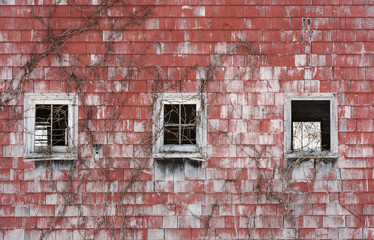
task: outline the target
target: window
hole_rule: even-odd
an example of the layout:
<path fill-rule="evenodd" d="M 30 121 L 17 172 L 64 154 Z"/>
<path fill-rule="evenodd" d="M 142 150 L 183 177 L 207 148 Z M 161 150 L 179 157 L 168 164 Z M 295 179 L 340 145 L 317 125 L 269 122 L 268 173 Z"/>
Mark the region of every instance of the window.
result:
<path fill-rule="evenodd" d="M 154 137 L 153 156 L 156 158 L 188 158 L 196 160 L 203 160 L 206 152 L 206 125 L 205 110 L 203 106 L 203 95 L 199 94 L 174 94 L 163 94 L 155 101 L 154 118 Z"/>
<path fill-rule="evenodd" d="M 24 159 L 31 161 L 54 160 L 73 160 L 77 158 L 77 134 L 78 112 L 76 96 L 73 94 L 52 94 L 31 93 L 25 94 L 24 111 Z"/>
<path fill-rule="evenodd" d="M 322 95 L 318 96 L 298 97 L 288 97 L 287 104 L 285 111 L 286 122 L 285 143 L 285 151 L 287 155 L 287 158 L 311 157 L 316 158 L 337 158 L 337 113 L 336 100 L 330 95 Z"/>
<path fill-rule="evenodd" d="M 300 122 L 292 121 L 292 129 L 293 133 L 292 138 L 292 150 L 295 151 L 321 151 L 321 142 L 322 138 L 321 137 L 322 133 L 321 126 L 321 122 Z"/>

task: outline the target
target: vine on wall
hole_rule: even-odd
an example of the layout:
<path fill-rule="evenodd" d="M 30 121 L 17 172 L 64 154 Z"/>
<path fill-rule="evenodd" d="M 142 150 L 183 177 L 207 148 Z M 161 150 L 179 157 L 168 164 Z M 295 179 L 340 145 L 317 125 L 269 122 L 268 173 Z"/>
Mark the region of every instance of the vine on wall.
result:
<path fill-rule="evenodd" d="M 183 78 L 190 70 L 196 70 L 198 81 L 196 94 L 209 92 L 209 87 L 217 81 L 217 71 L 225 71 L 232 66 L 232 57 L 242 55 L 242 65 L 236 67 L 232 80 L 255 84 L 258 68 L 259 51 L 253 44 L 242 42 L 228 44 L 225 51 L 211 55 L 209 66 L 180 67 L 180 81 L 172 81 L 164 67 L 154 64 L 145 64 L 144 59 L 156 45 L 156 41 L 138 47 L 136 41 L 126 45 L 129 49 L 127 54 L 117 53 L 121 39 L 125 39 L 130 30 L 144 28 L 145 23 L 153 14 L 152 10 L 154 6 L 132 6 L 121 0 L 105 0 L 94 6 L 80 6 L 73 0 L 67 0 L 65 6 L 61 0 L 50 6 L 32 6 L 31 18 L 37 19 L 44 29 L 39 33 L 32 53 L 6 84 L 6 91 L 0 95 L 0 105 L 1 109 L 22 99 L 22 92 L 30 90 L 26 87 L 36 82 L 33 74 L 44 66 L 46 58 L 57 66 L 56 78 L 66 85 L 66 91 L 78 94 L 79 101 L 79 158 L 76 162 L 59 171 L 64 174 L 63 187 L 59 186 L 61 177 L 56 176 L 56 163 L 47 160 L 42 163 L 47 170 L 48 176 L 53 189 L 58 195 L 60 200 L 57 213 L 49 227 L 44 229 L 40 239 L 45 239 L 62 224 L 70 220 L 71 212 L 78 218 L 69 224 L 75 227 L 83 238 L 101 238 L 102 230 L 110 230 L 107 238 L 114 239 L 136 238 L 139 228 L 152 226 L 146 211 L 135 207 L 143 192 L 152 192 L 154 198 L 167 209 L 171 208 L 167 203 L 162 189 L 155 189 L 157 185 L 153 176 L 152 145 L 159 133 L 152 133 L 152 105 L 161 93 L 180 91 Z M 231 198 L 217 198 L 206 214 L 194 215 L 204 230 L 203 239 L 220 237 L 210 223 L 221 214 L 219 209 L 232 208 L 235 215 L 239 210 L 239 206 L 244 202 L 251 205 L 241 216 L 234 215 L 233 226 L 236 236 L 243 236 L 241 222 L 246 221 L 245 235 L 249 240 L 256 232 L 256 225 L 261 217 L 262 225 L 272 229 L 273 219 L 261 216 L 265 211 L 272 211 L 274 207 L 290 226 L 294 225 L 292 199 L 294 192 L 290 187 L 290 177 L 293 168 L 307 159 L 299 159 L 284 169 L 281 163 L 272 163 L 272 152 L 267 148 L 249 144 L 241 144 L 234 134 L 230 133 L 229 126 L 218 127 L 208 120 L 208 136 L 227 146 L 236 146 L 236 154 L 234 162 L 223 161 L 216 165 L 208 160 L 202 164 L 203 168 L 225 167 L 224 163 L 233 166 L 238 165 L 222 184 L 222 191 Z M 104 40 L 95 48 L 100 54 L 91 54 L 89 60 L 70 49 L 78 39 L 87 39 L 91 36 L 103 34 Z M 92 187 L 97 189 L 96 200 L 104 207 L 96 209 L 94 216 L 88 216 L 84 203 L 89 201 L 83 193 L 88 181 L 92 181 Z M 59 20 L 56 16 L 61 7 L 67 7 L 70 13 L 80 20 L 70 24 L 74 27 L 64 29 L 58 28 Z M 142 133 L 119 134 L 123 129 L 130 128 L 127 118 L 130 112 L 144 119 Z M 139 94 L 141 99 L 137 99 L 133 92 L 137 82 L 143 76 L 152 76 L 151 81 L 147 81 L 146 92 Z M 238 116 L 238 102 L 227 103 L 230 108 L 229 115 Z M 116 143 L 125 142 L 131 137 L 131 142 L 137 142 L 126 149 L 120 149 Z M 220 99 L 219 93 L 208 93 L 208 105 Z M 248 168 L 255 176 L 252 181 L 244 181 L 248 176 Z M 119 18 L 113 16 L 119 8 L 124 12 Z M 142 108 L 132 108 L 135 102 L 143 102 Z M 100 147 L 103 154 L 96 158 L 95 153 Z M 294 228 L 293 237 L 298 238 L 297 228 Z M 88 226 L 95 226 L 92 232 L 87 231 Z M 129 171 L 122 173 L 117 170 L 124 168 Z M 280 166 L 277 170 L 266 166 Z M 277 233 L 273 232 L 271 238 L 275 239 Z M 221 84 L 231 84 L 228 79 Z M 93 99 L 90 93 L 94 93 L 97 98 Z M 150 187 L 145 182 L 155 184 Z"/>

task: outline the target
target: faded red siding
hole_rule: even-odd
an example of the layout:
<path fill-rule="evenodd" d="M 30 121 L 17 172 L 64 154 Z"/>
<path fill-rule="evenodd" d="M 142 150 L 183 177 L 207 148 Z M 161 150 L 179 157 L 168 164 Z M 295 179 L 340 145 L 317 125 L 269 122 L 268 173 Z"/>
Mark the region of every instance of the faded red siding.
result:
<path fill-rule="evenodd" d="M 230 1 L 128 1 L 117 3 L 99 16 L 97 25 L 68 39 L 62 38 L 66 43 L 34 65 L 24 67 L 34 54 L 46 51 L 50 45 L 42 20 L 48 23 L 56 36 L 66 30 L 83 28 L 86 19 L 82 16 L 91 16 L 98 7 L 95 0 L 67 1 L 69 5 L 52 6 L 50 1 L 0 0 L 0 91 L 1 95 L 0 130 L 0 239 L 38 239 L 44 232 L 47 239 L 162 239 L 288 239 L 292 238 L 307 239 L 369 239 L 374 237 L 374 183 L 373 179 L 374 155 L 374 80 L 373 76 L 374 22 L 374 4 L 370 1 L 246 1 L 242 0 Z M 180 170 L 162 175 L 151 158 L 152 106 L 154 92 L 198 92 L 208 71 L 210 75 L 203 91 L 207 93 L 208 145 L 206 162 L 197 168 L 187 163 Z M 76 169 L 48 169 L 23 160 L 23 92 L 78 92 L 80 96 L 79 121 L 79 161 Z M 287 170 L 284 155 L 284 110 L 286 95 L 304 95 L 309 93 L 333 93 L 338 105 L 338 141 L 339 157 L 334 164 L 305 162 L 291 170 L 288 175 L 280 175 L 281 170 Z M 128 26 L 130 12 L 145 9 L 150 13 Z M 103 156 L 95 160 L 91 156 L 93 144 L 103 145 Z M 157 54 L 157 42 L 161 42 L 161 54 Z M 113 36 L 113 25 L 121 30 Z M 46 10 L 49 6 L 52 10 L 48 19 Z M 32 72 L 26 77 L 18 77 L 28 71 Z"/>

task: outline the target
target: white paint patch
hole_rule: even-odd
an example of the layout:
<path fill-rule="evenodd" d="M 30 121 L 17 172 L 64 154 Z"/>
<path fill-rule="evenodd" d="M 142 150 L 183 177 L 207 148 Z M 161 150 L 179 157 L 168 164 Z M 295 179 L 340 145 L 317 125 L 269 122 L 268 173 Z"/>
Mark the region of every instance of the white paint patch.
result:
<path fill-rule="evenodd" d="M 361 46 L 361 54 L 365 55 L 364 54 L 366 53 L 365 46 L 363 43 Z M 374 10 L 374 7 L 373 8 Z"/>
<path fill-rule="evenodd" d="M 284 97 L 283 93 L 275 93 L 274 95 L 275 105 L 282 106 L 284 105 Z"/>
<path fill-rule="evenodd" d="M 58 5 L 67 5 L 67 0 L 55 0 L 55 4 Z"/>
<path fill-rule="evenodd" d="M 99 63 L 100 61 L 100 59 L 98 55 L 92 54 L 90 56 L 90 61 L 91 65 L 94 65 Z"/>
<path fill-rule="evenodd" d="M 244 120 L 248 120 L 250 118 L 251 114 L 251 107 L 249 106 L 243 106 L 242 111 L 242 117 Z"/>
<path fill-rule="evenodd" d="M 249 30 L 250 29 L 252 28 L 252 20 L 250 19 L 245 19 L 245 24 Z"/>
<path fill-rule="evenodd" d="M 218 42 L 215 46 L 215 53 L 220 54 L 225 54 L 227 51 L 227 43 L 223 42 L 219 43 Z"/>
<path fill-rule="evenodd" d="M 122 33 L 114 31 L 112 31 L 104 30 L 103 33 L 103 41 L 108 42 L 121 41 L 122 39 Z"/>
<path fill-rule="evenodd" d="M 21 157 L 23 154 L 23 146 L 14 145 L 10 145 L 3 148 L 3 157 Z"/>
<path fill-rule="evenodd" d="M 272 134 L 268 134 L 262 133 L 264 134 L 260 134 L 259 137 L 259 144 L 264 145 L 271 145 L 273 142 L 273 136 Z"/>
<path fill-rule="evenodd" d="M 282 72 L 286 72 L 287 71 L 287 67 L 274 67 L 274 77 L 272 77 L 276 80 L 280 80 L 280 77 Z"/>
<path fill-rule="evenodd" d="M 10 145 L 14 145 L 17 144 L 18 141 L 17 138 L 18 140 L 17 135 L 16 133 L 11 133 L 9 134 L 10 138 Z"/>
<path fill-rule="evenodd" d="M 100 105 L 100 96 L 98 95 L 91 94 L 87 96 L 86 100 L 86 104 L 89 105 L 93 106 L 96 105 Z"/>
<path fill-rule="evenodd" d="M 0 5 L 15 5 L 15 0 L 0 0 Z"/>
<path fill-rule="evenodd" d="M 121 157 L 133 157 L 134 155 L 134 149 L 133 145 L 123 145 L 121 149 Z"/>
<path fill-rule="evenodd" d="M 370 66 L 370 58 L 365 55 L 361 55 L 360 60 L 359 66 L 366 67 Z M 352 65 L 352 63 L 349 64 Z"/>
<path fill-rule="evenodd" d="M 218 131 L 220 124 L 219 126 L 219 121 L 221 120 L 215 119 L 208 119 L 208 124 L 209 128 L 211 128 L 216 131 L 217 129 Z"/>
<path fill-rule="evenodd" d="M 205 7 L 198 7 L 195 11 L 195 15 L 198 16 L 202 17 L 205 16 Z"/>
<path fill-rule="evenodd" d="M 362 156 L 365 157 L 372 157 L 373 155 L 373 151 L 374 151 L 372 147 L 362 147 Z"/>
<path fill-rule="evenodd" d="M 7 41 L 7 37 L 5 33 L 4 34 L 0 33 L 0 42 Z"/>
<path fill-rule="evenodd" d="M 103 106 L 98 106 L 97 109 L 97 119 L 104 119 L 105 117 L 105 107 Z"/>
<path fill-rule="evenodd" d="M 34 91 L 38 93 L 42 93 L 47 91 L 47 86 L 45 82 L 44 81 L 42 82 L 36 82 L 34 85 Z"/>
<path fill-rule="evenodd" d="M 186 31 L 184 31 L 184 41 L 190 41 L 190 33 Z"/>
<path fill-rule="evenodd" d="M 279 92 L 280 90 L 280 84 L 278 80 L 268 80 L 268 92 Z"/>
<path fill-rule="evenodd" d="M 46 204 L 51 205 L 56 205 L 58 202 L 58 196 L 60 195 L 56 194 L 47 194 L 46 197 Z"/>
<path fill-rule="evenodd" d="M 295 66 L 305 66 L 306 64 L 306 55 L 295 55 Z"/>
<path fill-rule="evenodd" d="M 321 66 L 326 66 L 327 64 L 326 55 L 319 55 L 318 60 L 318 65 Z"/>
<path fill-rule="evenodd" d="M 236 127 L 236 132 L 241 133 L 246 133 L 247 131 L 247 125 L 246 121 L 240 120 L 239 120 L 235 123 L 237 124 Z"/>
<path fill-rule="evenodd" d="M 227 89 L 225 89 L 229 92 L 243 92 L 244 87 L 243 82 L 244 81 L 240 81 L 234 80 L 235 81 L 231 81 L 227 83 L 226 83 L 227 85 Z"/>
<path fill-rule="evenodd" d="M 12 69 L 10 68 L 6 68 L 6 67 L 2 69 L 0 73 L 0 79 L 3 80 L 10 80 L 12 77 Z"/>
<path fill-rule="evenodd" d="M 349 119 L 350 117 L 351 119 L 351 107 L 349 106 L 345 106 L 342 108 L 344 112 L 344 116 L 341 116 L 341 117 Z"/>
<path fill-rule="evenodd" d="M 202 208 L 201 204 L 191 204 L 187 205 L 187 207 L 189 214 L 198 216 L 202 214 Z"/>
<path fill-rule="evenodd" d="M 142 121 L 135 121 L 134 124 L 134 132 L 144 132 L 145 130 L 144 122 Z"/>
<path fill-rule="evenodd" d="M 228 156 L 231 157 L 236 157 L 237 155 L 237 146 L 232 144 L 233 145 L 229 145 L 228 152 Z"/>
<path fill-rule="evenodd" d="M 307 80 L 312 80 L 315 75 L 316 75 L 316 72 L 317 68 L 306 68 L 304 72 L 304 79 Z"/>
<path fill-rule="evenodd" d="M 224 189 L 225 181 L 223 180 L 214 180 L 213 183 L 213 188 L 214 192 L 222 192 Z"/>
<path fill-rule="evenodd" d="M 280 133 L 278 132 L 283 132 L 283 120 L 275 119 L 271 120 L 270 121 L 270 131 L 273 132 Z"/>
<path fill-rule="evenodd" d="M 145 23 L 145 28 L 148 29 L 159 29 L 159 19 L 147 19 Z"/>
<path fill-rule="evenodd" d="M 147 230 L 148 236 L 152 236 L 153 239 L 164 239 L 164 229 L 149 229 Z M 163 217 L 163 221 L 165 221 L 164 219 Z M 174 222 L 177 223 L 177 221 Z"/>
<path fill-rule="evenodd" d="M 192 49 L 191 51 L 191 43 L 189 42 L 182 42 L 184 43 L 179 43 L 176 48 L 176 53 L 179 54 L 187 54 L 191 53 Z"/>
<path fill-rule="evenodd" d="M 60 65 L 64 67 L 68 67 L 70 64 L 70 58 L 69 54 L 63 54 L 61 57 L 60 61 Z"/>
<path fill-rule="evenodd" d="M 260 79 L 265 80 L 272 80 L 272 67 L 260 67 Z"/>
<path fill-rule="evenodd" d="M 187 19 L 183 18 L 182 20 L 181 18 L 179 24 L 175 24 L 178 25 L 180 25 L 175 27 L 178 29 L 188 29 L 188 23 Z"/>
<path fill-rule="evenodd" d="M 222 106 L 221 109 L 221 113 L 220 117 L 223 119 L 226 119 L 228 116 L 229 109 L 228 106 Z"/>
<path fill-rule="evenodd" d="M 304 180 L 309 179 L 309 177 L 313 175 L 313 171 L 314 165 L 313 161 L 309 160 L 310 161 L 305 161 L 300 164 L 296 165 L 292 171 L 292 179 L 295 180 Z"/>
<path fill-rule="evenodd" d="M 305 92 L 319 92 L 320 88 L 320 81 L 316 80 L 305 80 L 304 83 Z"/>
<path fill-rule="evenodd" d="M 25 236 L 25 230 L 23 229 L 15 229 L 13 230 L 7 231 L 5 235 L 4 236 L 4 240 L 8 240 L 21 239 L 26 239 L 24 238 Z"/>
<path fill-rule="evenodd" d="M 227 67 L 225 72 L 224 79 L 229 81 L 233 80 L 235 76 L 234 75 L 234 68 L 232 67 Z M 226 83 L 229 84 L 230 84 L 230 82 Z"/>

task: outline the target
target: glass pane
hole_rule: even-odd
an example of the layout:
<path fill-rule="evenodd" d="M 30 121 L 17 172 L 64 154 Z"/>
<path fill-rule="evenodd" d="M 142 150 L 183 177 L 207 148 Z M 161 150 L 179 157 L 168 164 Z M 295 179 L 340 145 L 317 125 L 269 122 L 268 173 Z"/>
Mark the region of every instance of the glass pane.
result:
<path fill-rule="evenodd" d="M 51 105 L 36 105 L 35 114 L 35 146 L 44 147 L 46 147 L 50 145 L 51 123 Z"/>
<path fill-rule="evenodd" d="M 183 104 L 185 105 L 181 105 L 181 123 L 184 124 L 194 124 L 196 121 L 196 105 L 194 104 Z"/>
<path fill-rule="evenodd" d="M 293 122 L 293 150 L 296 151 L 321 151 L 321 122 Z"/>
<path fill-rule="evenodd" d="M 52 145 L 55 146 L 66 146 L 68 141 L 67 140 L 68 134 L 67 136 L 68 130 L 68 106 L 66 105 L 53 105 L 53 114 L 52 135 Z"/>
<path fill-rule="evenodd" d="M 194 126 L 190 127 L 182 127 L 182 139 L 181 144 L 196 144 L 196 127 Z"/>
<path fill-rule="evenodd" d="M 164 144 L 178 144 L 179 146 L 179 127 L 177 126 L 167 126 L 165 127 L 164 128 Z"/>
<path fill-rule="evenodd" d="M 164 107 L 164 123 L 165 125 L 170 124 L 179 124 L 179 105 L 173 104 L 165 104 Z"/>

